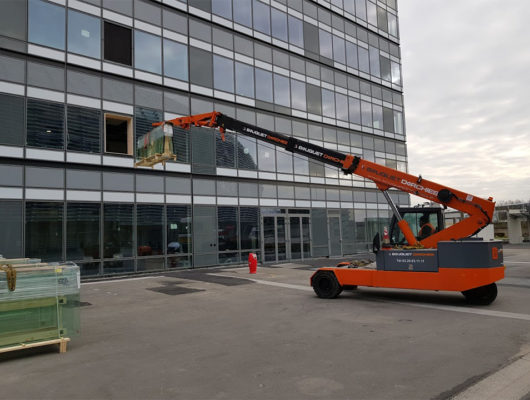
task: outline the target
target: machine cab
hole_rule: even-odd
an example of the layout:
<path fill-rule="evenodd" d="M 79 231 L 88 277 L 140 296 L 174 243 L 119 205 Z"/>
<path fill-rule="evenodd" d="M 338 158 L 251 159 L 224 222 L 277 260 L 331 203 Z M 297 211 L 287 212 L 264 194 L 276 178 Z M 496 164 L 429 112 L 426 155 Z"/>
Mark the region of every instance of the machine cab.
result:
<path fill-rule="evenodd" d="M 400 207 L 398 210 L 404 220 L 406 220 L 415 236 L 418 240 L 422 240 L 429 236 L 442 230 L 445 228 L 443 209 L 439 207 Z M 401 245 L 406 244 L 406 240 L 403 234 L 399 228 L 395 216 L 393 216 L 391 221 L 389 233 L 391 244 L 396 245 Z"/>

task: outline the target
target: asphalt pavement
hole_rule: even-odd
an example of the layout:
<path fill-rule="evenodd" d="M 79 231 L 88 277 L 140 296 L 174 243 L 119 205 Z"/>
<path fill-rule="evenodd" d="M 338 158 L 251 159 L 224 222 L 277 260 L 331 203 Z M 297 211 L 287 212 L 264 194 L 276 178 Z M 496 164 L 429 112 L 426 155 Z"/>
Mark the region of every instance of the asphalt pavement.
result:
<path fill-rule="evenodd" d="M 530 245 L 505 247 L 506 279 L 500 282 L 498 299 L 489 306 L 468 306 L 460 293 L 361 288 L 352 292 L 344 292 L 335 300 L 318 299 L 309 286 L 309 279 L 316 266 L 332 265 L 337 261 L 329 259 L 264 267 L 259 265 L 257 274 L 250 275 L 247 268 L 223 268 L 183 271 L 108 281 L 87 282 L 82 285 L 82 333 L 69 344 L 67 353 L 59 354 L 55 348 L 30 349 L 3 355 L 0 359 L 1 398 L 10 399 L 389 399 L 414 399 L 485 398 L 484 393 L 495 394 L 496 398 L 521 398 L 529 395 L 525 385 L 530 378 Z"/>

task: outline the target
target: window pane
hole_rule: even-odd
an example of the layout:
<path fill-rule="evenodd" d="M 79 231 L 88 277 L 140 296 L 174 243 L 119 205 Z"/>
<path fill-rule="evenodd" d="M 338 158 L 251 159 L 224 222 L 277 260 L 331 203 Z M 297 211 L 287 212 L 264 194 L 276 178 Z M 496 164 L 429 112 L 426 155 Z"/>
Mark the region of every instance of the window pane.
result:
<path fill-rule="evenodd" d="M 100 258 L 100 205 L 92 203 L 67 203 L 67 228 L 66 260 L 91 260 Z"/>
<path fill-rule="evenodd" d="M 161 74 L 161 38 L 157 36 L 149 34 L 139 31 L 135 31 L 135 68 L 136 68 L 155 73 Z"/>
<path fill-rule="evenodd" d="M 367 19 L 366 4 L 366 0 L 355 0 L 355 4 L 356 16 L 366 21 Z"/>
<path fill-rule="evenodd" d="M 335 118 L 335 104 L 334 93 L 326 89 L 322 89 L 322 112 L 323 116 L 330 118 Z"/>
<path fill-rule="evenodd" d="M 275 148 L 271 145 L 267 145 L 262 143 L 258 143 L 258 152 L 259 168 L 261 171 L 265 171 L 276 172 Z"/>
<path fill-rule="evenodd" d="M 140 256 L 160 255 L 164 253 L 163 245 L 163 205 L 137 205 L 137 255 Z"/>
<path fill-rule="evenodd" d="M 272 36 L 276 38 L 284 41 L 288 41 L 287 24 L 287 15 L 273 7 L 271 9 L 271 18 Z"/>
<path fill-rule="evenodd" d="M 238 250 L 238 232 L 237 211 L 237 207 L 218 207 L 218 224 L 219 246 L 219 251 L 234 250 Z"/>
<path fill-rule="evenodd" d="M 240 207 L 240 224 L 241 246 L 241 250 L 259 249 L 259 208 L 244 207 Z"/>
<path fill-rule="evenodd" d="M 291 79 L 292 103 L 292 108 L 299 110 L 306 111 L 306 83 L 293 79 Z"/>
<path fill-rule="evenodd" d="M 350 123 L 359 124 L 361 124 L 360 111 L 360 100 L 358 99 L 349 97 L 349 117 Z"/>
<path fill-rule="evenodd" d="M 366 73 L 370 73 L 369 59 L 368 50 L 362 47 L 358 46 L 358 52 L 359 70 Z"/>
<path fill-rule="evenodd" d="M 104 204 L 104 258 L 114 258 L 129 257 L 133 256 L 133 204 Z"/>
<path fill-rule="evenodd" d="M 252 98 L 254 97 L 254 67 L 241 63 L 237 62 L 235 63 L 236 83 L 236 94 Z"/>
<path fill-rule="evenodd" d="M 29 24 L 28 29 L 28 38 L 29 42 L 51 47 L 62 50 L 65 50 L 65 8 L 39 0 L 29 0 L 28 20 Z"/>
<path fill-rule="evenodd" d="M 173 130 L 173 139 L 172 137 L 173 145 L 173 151 L 177 157 L 176 161 L 182 163 L 189 163 L 190 153 L 190 132 L 191 131 L 174 127 Z"/>
<path fill-rule="evenodd" d="M 236 144 L 235 135 L 227 132 L 225 134 L 225 142 L 221 139 L 220 135 L 216 135 L 216 167 L 234 168 L 236 167 L 235 144 Z"/>
<path fill-rule="evenodd" d="M 63 149 L 64 111 L 64 104 L 39 101 L 38 100 L 28 99 L 27 102 L 27 145 L 38 147 L 59 149 Z"/>
<path fill-rule="evenodd" d="M 402 113 L 394 110 L 394 130 L 396 134 L 400 134 L 402 135 L 404 133 L 403 128 L 403 120 Z"/>
<path fill-rule="evenodd" d="M 340 63 L 344 64 L 346 63 L 345 54 L 345 40 L 334 35 L 333 36 L 333 52 L 334 60 Z"/>
<path fill-rule="evenodd" d="M 213 0 L 212 3 L 212 13 L 213 13 L 226 18 L 230 20 L 232 19 L 232 1 L 230 0 Z"/>
<path fill-rule="evenodd" d="M 164 39 L 164 74 L 169 77 L 185 81 L 188 81 L 188 51 L 187 46 L 179 43 Z"/>
<path fill-rule="evenodd" d="M 380 72 L 379 57 L 380 57 L 378 49 L 370 46 L 369 50 L 371 74 L 377 77 L 380 77 Z"/>
<path fill-rule="evenodd" d="M 357 45 L 346 41 L 346 50 L 347 64 L 349 67 L 357 69 L 358 67 Z"/>
<path fill-rule="evenodd" d="M 292 153 L 286 151 L 281 148 L 276 148 L 277 166 L 277 172 L 281 173 L 285 173 L 292 174 L 293 172 L 293 158 Z"/>
<path fill-rule="evenodd" d="M 295 174 L 304 175 L 309 175 L 309 165 L 307 157 L 298 155 L 293 155 L 294 172 Z"/>
<path fill-rule="evenodd" d="M 274 74 L 274 101 L 275 103 L 286 107 L 290 107 L 290 95 L 289 78 L 276 74 Z"/>
<path fill-rule="evenodd" d="M 171 206 L 167 205 L 167 253 L 169 254 L 192 253 L 192 225 L 191 206 Z"/>
<path fill-rule="evenodd" d="M 272 103 L 273 99 L 272 78 L 272 73 L 258 68 L 255 69 L 256 79 L 255 78 L 256 86 L 256 99 Z"/>
<path fill-rule="evenodd" d="M 190 47 L 190 81 L 191 83 L 211 88 L 213 85 L 213 75 L 212 71 L 213 67 L 212 58 L 212 54 L 208 52 L 194 47 Z"/>
<path fill-rule="evenodd" d="M 381 76 L 382 79 L 388 82 L 391 82 L 391 70 L 390 61 L 387 57 L 380 56 L 380 60 Z"/>
<path fill-rule="evenodd" d="M 68 106 L 67 111 L 67 146 L 68 150 L 88 152 L 96 153 L 100 152 L 101 113 L 100 110 L 91 109 L 73 106 Z"/>
<path fill-rule="evenodd" d="M 234 70 L 233 61 L 227 58 L 222 57 L 214 55 L 213 59 L 214 75 L 214 88 L 220 90 L 232 93 L 234 92 Z"/>
<path fill-rule="evenodd" d="M 252 27 L 252 3 L 248 0 L 233 0 L 233 16 L 234 22 L 248 27 Z"/>
<path fill-rule="evenodd" d="M 110 23 L 105 21 L 104 26 L 104 59 L 122 64 L 132 66 L 132 32 L 130 28 L 128 28 Z"/>
<path fill-rule="evenodd" d="M 320 115 L 322 114 L 322 105 L 321 92 L 321 88 L 307 83 L 306 89 L 307 87 L 307 112 Z"/>
<path fill-rule="evenodd" d="M 377 27 L 385 32 L 388 32 L 388 25 L 387 14 L 386 10 L 381 7 L 377 7 Z"/>
<path fill-rule="evenodd" d="M 270 7 L 261 2 L 257 0 L 253 0 L 253 17 L 254 29 L 265 34 L 270 35 Z"/>
<path fill-rule="evenodd" d="M 137 139 L 142 135 L 152 130 L 153 128 L 152 123 L 163 121 L 163 116 L 161 111 L 145 108 L 139 107 L 135 107 L 135 144 Z"/>
<path fill-rule="evenodd" d="M 396 16 L 390 13 L 388 13 L 388 32 L 392 35 L 396 37 L 398 36 L 397 20 Z"/>
<path fill-rule="evenodd" d="M 237 136 L 237 148 L 238 156 L 237 160 L 238 164 L 238 168 L 244 169 L 255 170 L 257 169 L 257 159 L 256 140 L 240 136 Z"/>
<path fill-rule="evenodd" d="M 309 51 L 315 54 L 319 54 L 319 31 L 317 27 L 304 21 L 303 25 L 304 47 L 307 51 Z"/>
<path fill-rule="evenodd" d="M 38 258 L 44 261 L 58 261 L 62 260 L 63 209 L 63 203 L 26 202 L 26 231 L 25 235 L 26 239 L 26 247 L 25 256 L 31 258 Z"/>
<path fill-rule="evenodd" d="M 100 31 L 100 19 L 72 10 L 68 10 L 68 51 L 99 59 L 101 56 L 100 48 L 101 44 Z"/>
<path fill-rule="evenodd" d="M 368 102 L 362 101 L 361 104 L 361 113 L 362 125 L 368 127 L 372 127 L 372 113 L 371 104 Z"/>
<path fill-rule="evenodd" d="M 391 63 L 392 75 L 392 83 L 397 85 L 401 85 L 401 80 L 400 65 L 397 63 L 392 61 Z"/>
<path fill-rule="evenodd" d="M 382 106 L 381 106 L 374 104 L 372 105 L 373 115 L 373 127 L 377 129 L 383 129 L 383 115 Z M 385 151 L 383 150 L 385 149 L 381 150 L 379 151 Z"/>
<path fill-rule="evenodd" d="M 288 17 L 289 39 L 290 43 L 301 48 L 305 47 L 304 46 L 303 24 L 301 20 L 289 15 Z"/>
<path fill-rule="evenodd" d="M 335 93 L 336 105 L 336 118 L 343 121 L 348 121 L 348 103 L 347 96 L 337 93 Z"/>
<path fill-rule="evenodd" d="M 0 219 L 2 222 L 2 228 L 0 231 L 0 254 L 5 258 L 18 258 L 23 256 L 22 239 L 22 227 L 23 221 L 22 214 L 23 210 L 22 201 L 0 201 Z"/>
<path fill-rule="evenodd" d="M 0 131 L 0 143 L 5 144 L 23 146 L 24 122 L 24 109 L 25 103 L 24 98 L 11 95 L 0 94 L 0 119 L 2 122 L 2 128 Z"/>
<path fill-rule="evenodd" d="M 319 30 L 319 32 L 320 55 L 321 55 L 330 59 L 333 59 L 333 55 L 332 36 L 330 33 L 323 30 Z"/>

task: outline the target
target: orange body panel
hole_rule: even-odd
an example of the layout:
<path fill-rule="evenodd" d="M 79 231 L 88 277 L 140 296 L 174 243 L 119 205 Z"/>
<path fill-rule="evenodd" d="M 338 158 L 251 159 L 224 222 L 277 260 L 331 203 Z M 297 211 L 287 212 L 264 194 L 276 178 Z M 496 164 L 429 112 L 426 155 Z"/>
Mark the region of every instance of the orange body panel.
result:
<path fill-rule="evenodd" d="M 427 290 L 458 291 L 463 291 L 482 286 L 495 282 L 504 278 L 505 266 L 492 268 L 440 268 L 438 272 L 420 272 L 398 271 L 390 271 L 356 268 L 352 269 L 344 268 L 321 268 L 318 270 L 328 270 L 334 272 L 341 286 L 362 286 Z"/>

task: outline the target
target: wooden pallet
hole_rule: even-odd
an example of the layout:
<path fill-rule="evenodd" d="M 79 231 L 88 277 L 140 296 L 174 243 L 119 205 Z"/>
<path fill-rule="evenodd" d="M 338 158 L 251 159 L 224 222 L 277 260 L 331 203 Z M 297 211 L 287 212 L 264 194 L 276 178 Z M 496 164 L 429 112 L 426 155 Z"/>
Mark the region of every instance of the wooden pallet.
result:
<path fill-rule="evenodd" d="M 1 348 L 0 349 L 0 353 L 4 353 L 12 351 L 44 346 L 50 345 L 59 344 L 59 353 L 65 353 L 67 349 L 67 344 L 70 340 L 70 338 L 60 338 L 58 339 L 48 340 L 36 342 L 28 343 L 22 343 L 19 345 Z"/>

